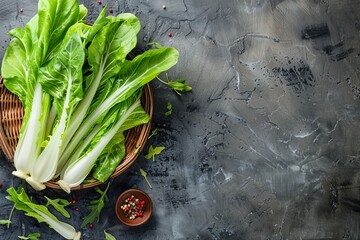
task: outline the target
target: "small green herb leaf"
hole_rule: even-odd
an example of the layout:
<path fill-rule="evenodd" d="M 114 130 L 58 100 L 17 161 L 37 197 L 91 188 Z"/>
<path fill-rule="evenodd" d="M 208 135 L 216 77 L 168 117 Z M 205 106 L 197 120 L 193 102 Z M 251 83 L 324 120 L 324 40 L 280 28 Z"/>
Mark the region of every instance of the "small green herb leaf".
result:
<path fill-rule="evenodd" d="M 27 235 L 29 236 L 18 236 L 19 239 L 28 240 L 38 240 L 40 237 L 41 236 L 40 233 L 33 233 L 31 234 Z"/>
<path fill-rule="evenodd" d="M 161 153 L 165 148 L 164 146 L 159 146 L 154 148 L 151 144 L 148 151 L 148 154 L 146 155 L 145 156 L 146 159 L 153 159 L 151 160 L 155 161 L 155 155 L 157 155 Z"/>
<path fill-rule="evenodd" d="M 172 105 L 169 101 L 167 104 L 167 112 L 165 112 L 166 117 L 167 116 L 170 116 L 172 113 Z"/>
<path fill-rule="evenodd" d="M 111 234 L 106 232 L 106 230 L 104 230 L 104 235 L 105 233 L 106 240 L 116 240 L 116 238 L 112 235 Z"/>
<path fill-rule="evenodd" d="M 90 212 L 87 216 L 83 218 L 83 221 L 81 225 L 82 228 L 86 226 L 87 224 L 92 223 L 97 219 L 97 222 L 99 222 L 100 215 L 103 208 L 108 199 L 107 195 L 106 195 L 110 185 L 110 183 L 109 182 L 105 190 L 103 191 L 101 190 L 97 187 L 93 188 L 100 194 L 100 197 L 97 199 L 91 201 L 89 206 L 87 206 L 87 209 L 91 211 Z"/>
<path fill-rule="evenodd" d="M 150 183 L 147 178 L 147 173 L 141 168 L 140 167 L 140 172 L 142 176 L 143 176 L 145 180 L 151 189 L 152 189 L 152 187 Z"/>
<path fill-rule="evenodd" d="M 6 225 L 11 223 L 11 221 L 9 220 L 0 220 L 0 225 Z"/>
<path fill-rule="evenodd" d="M 169 78 L 167 73 L 166 76 L 166 81 L 164 81 L 158 77 L 157 78 L 158 80 L 164 84 L 168 85 L 170 87 L 179 95 L 180 95 L 184 92 L 188 92 L 192 90 L 192 87 L 187 84 L 186 84 L 184 79 L 180 79 L 172 81 L 171 82 Z"/>
<path fill-rule="evenodd" d="M 65 217 L 68 218 L 70 218 L 70 214 L 69 213 L 65 208 L 66 206 L 70 205 L 70 202 L 64 199 L 55 199 L 53 200 L 45 196 L 45 197 L 47 200 L 46 208 L 47 207 L 50 205 L 52 206 L 60 213 Z"/>
<path fill-rule="evenodd" d="M 155 42 L 151 42 L 146 45 L 151 46 L 153 46 L 158 49 L 164 48 L 164 46 L 159 43 Z"/>
<path fill-rule="evenodd" d="M 158 128 L 157 128 L 153 130 L 148 138 L 149 139 L 152 137 L 157 135 L 158 133 Z"/>

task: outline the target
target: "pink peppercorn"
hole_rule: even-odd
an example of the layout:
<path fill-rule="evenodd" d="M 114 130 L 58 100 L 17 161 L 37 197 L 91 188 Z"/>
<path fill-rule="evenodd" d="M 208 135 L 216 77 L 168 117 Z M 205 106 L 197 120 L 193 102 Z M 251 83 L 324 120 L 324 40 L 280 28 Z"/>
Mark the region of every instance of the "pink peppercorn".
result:
<path fill-rule="evenodd" d="M 168 33 L 168 35 L 167 33 L 168 37 L 172 37 L 173 36 L 172 33 Z"/>

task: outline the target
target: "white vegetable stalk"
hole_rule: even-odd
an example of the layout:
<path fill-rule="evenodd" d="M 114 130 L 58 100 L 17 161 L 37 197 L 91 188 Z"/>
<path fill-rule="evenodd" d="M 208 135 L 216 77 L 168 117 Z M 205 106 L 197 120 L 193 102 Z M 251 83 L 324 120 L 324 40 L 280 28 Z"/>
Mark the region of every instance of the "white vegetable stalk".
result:
<path fill-rule="evenodd" d="M 115 135 L 122 125 L 131 114 L 136 108 L 136 107 L 140 106 L 140 100 L 138 100 L 131 105 L 127 111 L 123 114 L 119 120 L 112 129 L 107 132 L 95 146 L 91 151 L 78 160 L 74 162 L 67 165 L 63 171 L 59 180 L 58 183 L 65 192 L 70 193 L 72 187 L 75 187 L 81 184 L 90 172 L 97 159 L 101 154 L 104 149 L 111 140 Z"/>
<path fill-rule="evenodd" d="M 53 136 L 52 135 L 49 142 L 41 153 L 39 157 L 35 160 L 32 167 L 30 171 L 31 177 L 26 178 L 26 180 L 35 190 L 40 191 L 46 188 L 46 187 L 43 183 L 48 181 L 52 179 L 56 173 L 57 165 L 60 154 L 60 149 L 62 142 L 63 137 L 63 133 L 65 130 L 68 117 L 68 111 L 71 93 L 70 94 L 72 83 L 71 78 L 70 78 L 67 89 L 66 96 L 63 109 L 59 123 Z"/>
<path fill-rule="evenodd" d="M 103 102 L 91 113 L 86 118 L 75 134 L 71 140 L 70 144 L 68 144 L 64 152 L 62 153 L 60 163 L 59 167 L 63 167 L 70 157 L 80 141 L 84 138 L 88 132 L 88 129 L 93 127 L 101 114 L 106 110 L 111 108 L 118 100 L 126 94 L 128 89 L 132 88 L 134 84 L 133 82 L 129 83 L 130 84 L 125 84 L 119 88 L 113 93 Z"/>
<path fill-rule="evenodd" d="M 46 214 L 36 209 L 33 210 L 37 212 L 37 214 L 38 214 L 43 217 L 50 226 L 51 227 L 57 232 L 65 238 L 68 239 L 76 240 L 80 240 L 81 234 L 81 232 L 76 232 L 76 231 L 73 226 L 70 225 L 64 222 L 54 220 L 54 219 L 50 217 Z"/>
<path fill-rule="evenodd" d="M 74 134 L 76 132 L 83 120 L 99 86 L 102 76 L 106 59 L 101 63 L 98 73 L 92 82 L 82 101 L 78 105 L 75 110 L 70 120 L 69 125 L 65 133 L 60 152 L 60 157 L 67 148 L 67 146 Z M 56 175 L 60 174 L 61 171 L 64 166 L 70 155 L 66 157 L 61 157 L 58 161 L 58 166 L 56 171 Z"/>
<path fill-rule="evenodd" d="M 41 147 L 41 143 L 44 137 L 42 121 L 48 117 L 46 116 L 42 116 L 42 98 L 43 94 L 42 87 L 40 83 L 36 83 L 30 116 L 24 131 L 20 137 L 19 142 L 16 148 L 14 156 L 14 165 L 17 171 L 13 171 L 12 174 L 20 178 L 25 179 L 27 178 L 32 166 L 35 159 L 39 156 Z M 46 102 L 45 101 L 44 108 L 45 106 Z"/>

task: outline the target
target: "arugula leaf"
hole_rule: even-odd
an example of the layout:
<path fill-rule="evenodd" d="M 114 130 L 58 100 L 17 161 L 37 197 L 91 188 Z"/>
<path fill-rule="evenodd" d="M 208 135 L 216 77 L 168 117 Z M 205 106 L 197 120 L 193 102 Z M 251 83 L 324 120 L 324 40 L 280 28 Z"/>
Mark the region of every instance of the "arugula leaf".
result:
<path fill-rule="evenodd" d="M 28 240 L 38 240 L 40 237 L 41 236 L 40 233 L 32 233 L 27 236 L 18 236 L 19 239 Z"/>
<path fill-rule="evenodd" d="M 153 130 L 148 138 L 149 139 L 152 137 L 157 135 L 158 133 L 158 128 L 157 128 Z"/>
<path fill-rule="evenodd" d="M 9 220 L 0 220 L 0 225 L 11 224 L 11 221 Z"/>
<path fill-rule="evenodd" d="M 140 167 L 140 172 L 142 176 L 143 176 L 145 180 L 151 189 L 152 189 L 152 187 L 150 183 L 147 178 L 147 173 L 141 168 Z"/>
<path fill-rule="evenodd" d="M 180 95 L 184 92 L 188 92 L 192 90 L 192 87 L 187 84 L 186 84 L 184 79 L 179 79 L 174 81 L 170 81 L 170 80 L 167 73 L 166 76 L 166 82 L 161 79 L 158 76 L 157 79 L 164 84 L 169 86 L 170 87 L 179 95 Z"/>
<path fill-rule="evenodd" d="M 27 216 L 35 218 L 40 223 L 45 222 L 52 228 L 66 239 L 80 239 L 81 233 L 75 231 L 74 227 L 68 224 L 57 219 L 48 209 L 48 208 L 43 205 L 33 203 L 25 192 L 24 188 L 20 188 L 18 193 L 13 187 L 6 190 L 9 195 L 5 198 L 15 203 L 15 207 L 17 210 L 24 211 Z"/>
<path fill-rule="evenodd" d="M 92 223 L 97 219 L 97 222 L 99 222 L 100 215 L 103 208 L 108 199 L 107 195 L 106 195 L 110 185 L 110 183 L 109 182 L 105 190 L 103 191 L 102 191 L 97 187 L 94 188 L 94 190 L 98 192 L 100 194 L 100 198 L 95 200 L 92 200 L 87 208 L 90 212 L 87 216 L 83 218 L 83 221 L 81 225 L 81 228 L 85 227 L 87 224 Z"/>
<path fill-rule="evenodd" d="M 106 232 L 106 230 L 104 230 L 104 235 L 105 233 L 106 240 L 116 240 L 116 238 L 112 235 L 111 234 Z"/>
<path fill-rule="evenodd" d="M 50 205 L 52 206 L 65 217 L 68 218 L 70 218 L 70 215 L 68 211 L 64 208 L 72 203 L 64 199 L 53 199 L 53 200 L 45 196 L 45 197 L 47 200 L 46 208 L 47 207 Z"/>
<path fill-rule="evenodd" d="M 167 112 L 165 112 L 165 116 L 170 116 L 172 113 L 172 105 L 169 101 L 167 104 Z"/>
<path fill-rule="evenodd" d="M 148 151 L 148 154 L 146 155 L 145 156 L 146 159 L 151 159 L 152 157 L 154 163 L 155 160 L 155 155 L 157 155 L 161 153 L 165 148 L 164 146 L 159 146 L 154 148 L 151 144 Z"/>

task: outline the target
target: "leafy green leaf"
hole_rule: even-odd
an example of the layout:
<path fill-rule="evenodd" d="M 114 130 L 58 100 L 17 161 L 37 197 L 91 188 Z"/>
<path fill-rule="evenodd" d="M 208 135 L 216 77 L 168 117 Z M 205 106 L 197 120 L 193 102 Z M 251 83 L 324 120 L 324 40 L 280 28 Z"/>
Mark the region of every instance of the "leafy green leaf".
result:
<path fill-rule="evenodd" d="M 147 174 L 141 167 L 140 169 L 140 173 L 144 178 L 147 183 L 152 190 L 152 187 L 150 183 L 147 178 Z"/>
<path fill-rule="evenodd" d="M 165 112 L 165 116 L 170 116 L 172 113 L 172 105 L 169 101 L 167 104 L 167 111 Z"/>
<path fill-rule="evenodd" d="M 104 235 L 105 233 L 106 240 L 116 240 L 116 238 L 112 235 L 111 234 L 106 232 L 106 230 L 104 230 Z"/>
<path fill-rule="evenodd" d="M 64 199 L 53 199 L 53 200 L 45 196 L 45 197 L 47 200 L 46 208 L 47 207 L 50 205 L 52 206 L 65 217 L 68 218 L 70 218 L 70 214 L 69 213 L 65 208 L 67 206 L 71 204 L 72 203 Z"/>
<path fill-rule="evenodd" d="M 146 155 L 145 156 L 146 159 L 153 159 L 154 162 L 155 160 L 155 155 L 157 155 L 161 153 L 165 148 L 164 146 L 159 146 L 154 148 L 151 144 L 148 151 L 148 154 Z"/>
<path fill-rule="evenodd" d="M 147 138 L 150 139 L 152 137 L 157 135 L 158 133 L 158 128 L 157 128 L 153 130 L 152 131 L 149 137 Z"/>
<path fill-rule="evenodd" d="M 184 79 L 179 79 L 174 81 L 170 81 L 167 73 L 166 76 L 166 82 L 161 79 L 158 76 L 157 79 L 164 84 L 168 85 L 170 87 L 179 95 L 180 95 L 184 92 L 188 92 L 192 90 L 192 87 L 187 84 L 186 84 Z"/>
<path fill-rule="evenodd" d="M 28 240 L 38 240 L 40 238 L 41 234 L 39 233 L 32 233 L 27 236 L 18 236 L 19 239 Z"/>
<path fill-rule="evenodd" d="M 11 221 L 9 220 L 0 220 L 0 225 L 4 225 L 11 224 Z"/>
<path fill-rule="evenodd" d="M 108 199 L 106 195 L 110 185 L 110 183 L 109 182 L 105 190 L 103 191 L 102 191 L 97 187 L 93 188 L 100 194 L 100 197 L 98 199 L 94 200 L 91 201 L 89 206 L 87 206 L 87 209 L 90 210 L 90 213 L 86 216 L 83 218 L 83 221 L 81 225 L 81 228 L 85 227 L 87 224 L 92 223 L 97 219 L 97 222 L 99 222 L 100 215 L 103 208 L 105 204 L 105 201 L 108 201 Z"/>
<path fill-rule="evenodd" d="M 73 239 L 81 234 L 75 231 L 74 227 L 64 222 L 59 221 L 48 209 L 48 208 L 43 205 L 33 203 L 25 192 L 24 188 L 20 188 L 18 193 L 13 187 L 6 190 L 9 195 L 5 198 L 15 203 L 15 207 L 17 210 L 24 211 L 27 216 L 35 218 L 40 223 L 45 222 L 52 228 L 60 234 L 67 239 Z"/>

